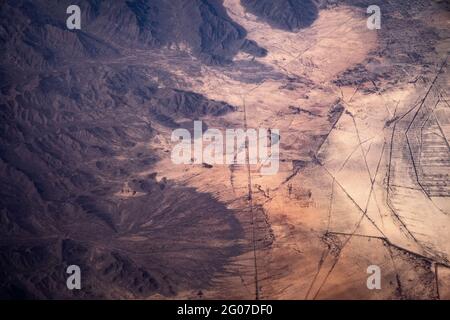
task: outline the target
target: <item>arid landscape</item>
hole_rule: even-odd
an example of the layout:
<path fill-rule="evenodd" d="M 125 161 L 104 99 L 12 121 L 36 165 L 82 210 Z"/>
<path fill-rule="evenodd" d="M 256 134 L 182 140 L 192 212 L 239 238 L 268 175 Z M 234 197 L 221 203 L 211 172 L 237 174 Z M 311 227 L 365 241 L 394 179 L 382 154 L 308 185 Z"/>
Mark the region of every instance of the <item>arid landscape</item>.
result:
<path fill-rule="evenodd" d="M 0 3 L 0 54 L 0 299 L 450 299 L 450 109 L 449 100 L 450 6 L 447 1 L 427 0 L 190 0 L 44 1 L 8 0 Z M 261 164 L 175 164 L 171 159 L 173 131 L 180 127 L 192 131 L 196 120 L 217 130 L 258 128 L 279 129 L 279 171 L 272 175 L 261 174 Z M 66 29 L 66 7 L 75 3 L 81 8 L 81 30 Z M 78 265 L 81 270 L 81 290 L 66 288 L 67 266 Z M 381 10 L 381 29 L 368 29 L 366 8 L 376 4 Z M 381 269 L 381 289 L 367 288 L 367 267 L 375 265 Z"/>

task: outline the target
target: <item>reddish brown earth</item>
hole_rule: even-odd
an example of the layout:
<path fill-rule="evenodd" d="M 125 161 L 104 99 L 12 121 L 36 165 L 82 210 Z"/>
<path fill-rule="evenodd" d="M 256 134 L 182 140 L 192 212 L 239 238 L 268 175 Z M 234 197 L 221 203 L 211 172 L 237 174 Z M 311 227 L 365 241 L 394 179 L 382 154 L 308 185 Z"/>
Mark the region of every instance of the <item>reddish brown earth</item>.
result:
<path fill-rule="evenodd" d="M 5 49 L 0 70 L 1 87 L 0 210 L 0 296 L 8 298 L 43 298 L 256 299 L 450 299 L 450 212 L 449 155 L 450 114 L 447 94 L 450 78 L 447 58 L 450 48 L 448 5 L 438 1 L 383 1 L 381 30 L 369 30 L 366 25 L 368 1 L 298 1 L 307 6 L 285 10 L 284 0 L 262 8 L 251 1 L 230 0 L 178 2 L 155 1 L 156 10 L 144 1 L 84 6 L 85 29 L 70 32 L 64 29 L 65 6 L 47 6 L 37 1 L 34 9 L 24 2 L 2 4 L 0 38 Z M 201 120 L 209 128 L 272 128 L 280 130 L 280 169 L 276 175 L 261 175 L 257 165 L 176 165 L 170 160 L 172 130 L 182 127 L 192 130 L 194 120 Z M 73 264 L 81 265 L 83 288 L 75 293 L 65 288 L 66 266 Z M 381 290 L 369 290 L 366 285 L 369 265 L 380 266 Z M 111 19 L 124 27 L 111 29 Z"/>

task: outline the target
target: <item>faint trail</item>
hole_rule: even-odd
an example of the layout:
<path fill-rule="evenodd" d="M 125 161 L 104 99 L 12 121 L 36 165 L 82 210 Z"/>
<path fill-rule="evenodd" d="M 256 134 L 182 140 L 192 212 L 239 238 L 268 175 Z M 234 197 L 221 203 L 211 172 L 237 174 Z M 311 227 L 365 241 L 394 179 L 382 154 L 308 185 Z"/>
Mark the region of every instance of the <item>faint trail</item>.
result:
<path fill-rule="evenodd" d="M 352 120 L 354 125 L 355 131 L 356 132 L 359 143 L 359 145 L 362 155 L 365 165 L 367 172 L 371 181 L 372 182 L 373 182 L 372 175 L 370 171 L 370 169 L 367 162 L 366 156 L 364 152 L 363 145 L 362 147 L 363 143 L 361 140 L 359 132 L 355 119 L 353 115 L 351 115 Z M 383 145 L 383 149 L 384 151 L 384 147 Z"/>
<path fill-rule="evenodd" d="M 436 262 L 434 266 L 435 270 L 435 280 L 436 284 L 435 282 L 436 288 L 437 298 L 440 300 L 439 282 L 438 273 L 438 265 Z"/>
<path fill-rule="evenodd" d="M 371 182 L 371 186 L 369 194 L 367 200 L 366 204 L 365 209 L 360 208 L 354 200 L 338 182 L 336 181 L 334 176 L 327 170 L 325 166 L 321 165 L 329 175 L 333 178 L 333 182 L 336 182 L 339 186 L 349 198 L 359 209 L 362 213 L 360 218 L 356 226 L 344 242 L 339 248 L 339 251 L 325 277 L 312 299 L 316 299 L 321 290 L 327 281 L 332 272 L 337 264 L 341 256 L 343 250 L 356 233 L 362 222 L 365 216 L 369 220 L 380 233 L 386 238 L 385 234 L 379 228 L 373 220 L 367 215 L 367 211 L 373 191 L 376 178 L 378 174 L 381 161 L 382 157 L 384 153 L 384 146 L 381 152 L 373 179 L 370 178 Z M 314 284 L 315 279 L 311 285 L 311 289 Z M 313 278 L 316 279 L 318 274 Z"/>
<path fill-rule="evenodd" d="M 318 269 L 306 293 L 305 298 L 307 300 L 309 296 L 313 286 L 314 285 L 321 270 L 324 262 L 328 255 L 330 251 L 329 247 L 323 251 L 320 259 L 318 265 Z M 325 234 L 328 234 L 330 230 L 331 221 L 332 203 L 333 205 L 334 191 L 335 179 L 333 178 L 331 189 L 330 199 L 330 203 L 328 213 L 328 222 L 326 232 Z"/>
<path fill-rule="evenodd" d="M 259 288 L 258 271 L 257 256 L 256 239 L 256 235 L 255 224 L 256 222 L 252 196 L 253 193 L 252 188 L 252 184 L 250 167 L 250 163 L 249 156 L 250 158 L 249 149 L 249 145 L 247 137 L 245 141 L 246 157 L 246 165 L 248 184 L 248 198 L 251 215 L 252 227 L 252 239 L 254 259 L 254 270 L 255 292 L 255 299 L 259 301 Z M 246 110 L 245 97 L 243 99 L 244 123 L 244 128 L 247 133 L 247 114 Z"/>

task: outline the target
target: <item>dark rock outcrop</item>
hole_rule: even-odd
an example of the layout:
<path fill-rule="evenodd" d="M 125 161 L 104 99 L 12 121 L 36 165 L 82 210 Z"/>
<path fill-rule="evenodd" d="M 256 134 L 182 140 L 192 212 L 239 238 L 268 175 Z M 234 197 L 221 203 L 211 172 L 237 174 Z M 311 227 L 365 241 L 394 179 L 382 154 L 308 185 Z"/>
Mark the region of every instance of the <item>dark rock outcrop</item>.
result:
<path fill-rule="evenodd" d="M 314 22 L 317 17 L 318 11 L 316 4 L 313 0 L 281 0 L 277 1 L 267 0 L 241 0 L 242 5 L 250 12 L 258 16 L 267 21 L 274 26 L 286 30 L 293 31 L 310 26 Z"/>
<path fill-rule="evenodd" d="M 166 1 L 162 0 L 72 1 L 65 0 L 57 2 L 47 1 L 9 0 L 0 8 L 0 44 L 5 48 L 0 56 L 4 60 L 23 67 L 53 65 L 60 63 L 64 60 L 85 58 L 108 57 L 118 55 L 122 48 L 139 48 L 143 49 L 167 47 L 179 48 L 189 50 L 206 62 L 212 64 L 222 64 L 229 63 L 234 55 L 242 48 L 258 56 L 266 54 L 256 43 L 246 40 L 246 31 L 228 16 L 220 1 L 216 0 L 180 0 Z M 66 8 L 72 4 L 79 4 L 81 11 L 81 30 L 71 31 L 66 28 Z M 14 56 L 10 55 L 14 51 Z"/>

